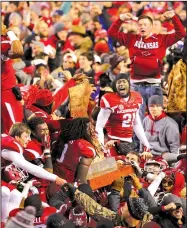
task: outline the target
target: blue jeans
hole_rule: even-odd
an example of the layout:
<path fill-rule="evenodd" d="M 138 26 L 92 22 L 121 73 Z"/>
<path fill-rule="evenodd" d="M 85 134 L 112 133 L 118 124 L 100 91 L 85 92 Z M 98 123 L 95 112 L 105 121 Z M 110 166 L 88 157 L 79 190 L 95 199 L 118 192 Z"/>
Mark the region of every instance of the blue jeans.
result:
<path fill-rule="evenodd" d="M 148 104 L 148 100 L 151 96 L 155 95 L 159 95 L 159 96 L 163 97 L 163 93 L 161 87 L 162 86 L 155 86 L 150 84 L 150 86 L 147 86 L 139 84 L 132 84 L 131 89 L 140 93 L 143 99 L 143 103 L 140 107 L 139 113 L 140 115 L 140 117 L 143 123 L 143 119 L 145 118 L 145 114 L 146 108 Z"/>
<path fill-rule="evenodd" d="M 150 86 L 148 86 L 141 84 L 132 84 L 130 89 L 136 91 L 140 93 L 143 99 L 143 103 L 140 107 L 139 112 L 140 118 L 143 124 L 144 117 L 145 119 L 145 114 L 146 108 L 148 104 L 148 100 L 151 96 L 156 95 L 158 95 L 162 97 L 163 99 L 163 93 L 161 87 L 162 86 L 157 86 L 150 84 Z M 136 151 L 139 151 L 140 144 L 139 140 L 135 134 L 134 133 L 133 140 L 135 145 L 134 146 Z"/>

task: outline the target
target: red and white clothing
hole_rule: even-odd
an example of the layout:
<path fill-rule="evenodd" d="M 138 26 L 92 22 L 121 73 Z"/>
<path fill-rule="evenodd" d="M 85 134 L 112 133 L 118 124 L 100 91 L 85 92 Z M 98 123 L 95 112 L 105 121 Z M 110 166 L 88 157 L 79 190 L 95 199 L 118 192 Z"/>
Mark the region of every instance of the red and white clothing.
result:
<path fill-rule="evenodd" d="M 74 182 L 76 177 L 75 176 L 76 171 L 80 161 L 81 157 L 92 158 L 94 158 L 96 154 L 94 147 L 87 141 L 83 139 L 79 139 L 70 141 L 66 144 L 65 143 L 64 149 L 62 152 L 61 157 L 57 159 L 54 165 L 54 173 L 56 173 L 59 177 L 63 178 L 64 176 L 68 183 L 69 182 Z"/>
<path fill-rule="evenodd" d="M 7 36 L 1 36 L 1 91 L 2 89 L 1 104 L 2 116 L 1 120 L 2 126 L 2 132 L 7 134 L 9 130 L 12 125 L 13 124 L 17 122 L 22 122 L 23 118 L 23 109 L 20 101 L 17 100 L 13 92 L 12 93 L 12 88 L 16 86 L 16 82 L 15 71 L 13 68 L 13 60 L 7 57 L 8 55 L 8 51 L 10 50 L 11 46 L 11 42 Z"/>
<path fill-rule="evenodd" d="M 26 160 L 25 159 L 23 156 L 23 149 L 19 142 L 15 140 L 16 139 L 12 137 L 4 134 L 3 133 L 1 142 L 1 146 L 2 152 L 1 150 L 2 163 L 2 167 L 5 166 L 9 165 L 12 162 L 20 168 L 21 168 L 31 174 L 39 178 L 44 179 L 51 181 L 55 181 L 57 177 L 56 175 L 48 172 L 42 168 L 38 166 L 34 165 Z"/>
<path fill-rule="evenodd" d="M 42 161 L 43 157 L 42 142 L 41 144 L 38 140 L 35 139 L 32 139 L 27 145 L 27 146 L 24 151 L 24 156 L 27 161 L 32 161 L 39 158 L 40 158 Z"/>
<path fill-rule="evenodd" d="M 53 93 L 54 103 L 52 107 L 52 113 L 61 105 L 68 99 L 69 93 L 69 88 L 70 88 L 76 85 L 75 81 L 74 79 L 70 79 L 67 83 L 54 94 Z M 52 118 L 50 114 L 32 104 L 30 107 L 26 107 L 29 109 L 37 116 L 50 120 L 52 120 Z"/>
<path fill-rule="evenodd" d="M 117 93 L 109 93 L 102 96 L 100 104 L 101 109 L 98 116 L 96 126 L 96 130 L 98 134 L 99 139 L 102 144 L 104 144 L 104 138 L 103 129 L 108 121 L 110 128 L 110 132 L 108 135 L 110 139 L 119 140 L 121 141 L 132 142 L 133 129 L 141 141 L 143 141 L 143 144 L 149 147 L 149 144 L 145 136 L 138 112 L 139 108 L 143 101 L 141 95 L 135 91 L 131 91 L 128 98 L 123 98 Z"/>
<path fill-rule="evenodd" d="M 45 207 L 44 209 L 43 207 L 43 212 L 41 216 L 40 217 L 36 217 L 34 223 L 34 227 L 37 228 L 37 227 L 39 228 L 46 227 L 46 225 L 45 225 L 47 220 L 50 215 L 56 213 L 57 211 L 58 210 L 54 207 Z M 22 210 L 18 208 L 15 209 L 11 211 L 10 210 L 9 217 L 12 218 L 10 217 L 15 217 L 18 212 Z"/>
<path fill-rule="evenodd" d="M 170 46 L 174 44 L 186 36 L 185 30 L 179 18 L 176 15 L 172 17 L 173 26 L 174 24 L 175 33 L 169 34 L 152 34 L 147 38 L 143 38 L 138 34 L 127 33 L 121 32 L 119 30 L 124 21 L 119 19 L 114 22 L 111 26 L 108 31 L 108 35 L 118 40 L 122 45 L 126 46 L 129 50 L 129 54 L 132 62 L 131 67 L 131 82 L 140 82 L 145 81 L 149 83 L 160 83 L 161 81 L 160 72 L 162 63 L 162 59 L 163 59 L 166 53 L 166 49 Z"/>

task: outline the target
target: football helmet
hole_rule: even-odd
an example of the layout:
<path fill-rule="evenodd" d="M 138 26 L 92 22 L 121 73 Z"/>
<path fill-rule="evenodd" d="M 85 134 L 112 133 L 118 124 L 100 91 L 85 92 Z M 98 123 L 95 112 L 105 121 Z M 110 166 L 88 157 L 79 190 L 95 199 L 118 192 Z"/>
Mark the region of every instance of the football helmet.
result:
<path fill-rule="evenodd" d="M 20 168 L 16 165 L 12 163 L 12 164 L 9 165 L 5 167 L 2 171 L 2 178 L 5 182 L 10 183 L 17 183 L 26 181 L 28 179 L 29 175 L 26 171 Z"/>

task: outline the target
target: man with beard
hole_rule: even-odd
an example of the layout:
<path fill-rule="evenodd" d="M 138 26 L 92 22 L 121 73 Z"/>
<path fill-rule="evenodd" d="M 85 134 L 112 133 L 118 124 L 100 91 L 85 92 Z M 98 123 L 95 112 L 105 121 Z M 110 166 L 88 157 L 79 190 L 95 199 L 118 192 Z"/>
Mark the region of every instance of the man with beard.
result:
<path fill-rule="evenodd" d="M 108 132 L 108 136 L 110 140 L 105 144 L 106 148 L 110 148 L 116 144 L 118 153 L 125 155 L 129 152 L 133 150 L 132 138 L 133 134 L 133 129 L 137 135 L 142 143 L 146 148 L 143 154 L 143 158 L 153 157 L 148 151 L 150 147 L 144 132 L 138 112 L 139 108 L 143 101 L 141 95 L 137 92 L 130 90 L 130 80 L 128 74 L 119 74 L 113 82 L 113 85 L 112 85 L 114 93 L 109 93 L 102 96 L 100 104 L 101 108 L 97 120 L 96 126 L 96 130 L 98 134 L 100 142 L 104 145 L 104 138 L 103 129 L 108 121 L 110 125 L 110 132 Z"/>

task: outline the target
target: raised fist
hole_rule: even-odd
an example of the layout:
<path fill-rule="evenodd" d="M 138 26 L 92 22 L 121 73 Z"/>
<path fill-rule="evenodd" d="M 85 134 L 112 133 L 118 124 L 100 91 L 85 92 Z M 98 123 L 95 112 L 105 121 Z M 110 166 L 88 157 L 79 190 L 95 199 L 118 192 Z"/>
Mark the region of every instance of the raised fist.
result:
<path fill-rule="evenodd" d="M 124 14 L 120 14 L 119 17 L 122 21 L 131 20 L 137 20 L 136 16 L 135 18 L 131 13 L 126 13 Z"/>
<path fill-rule="evenodd" d="M 175 14 L 173 10 L 169 11 L 167 11 L 162 15 L 167 19 L 171 19 Z"/>

